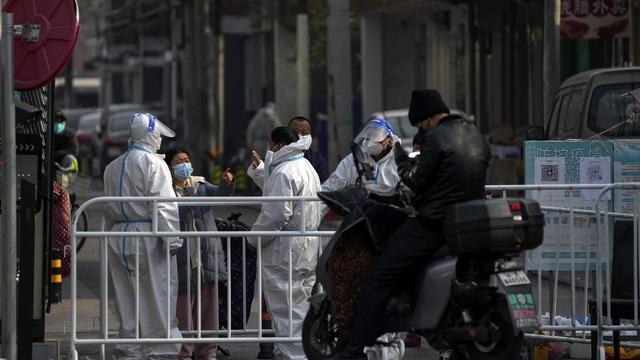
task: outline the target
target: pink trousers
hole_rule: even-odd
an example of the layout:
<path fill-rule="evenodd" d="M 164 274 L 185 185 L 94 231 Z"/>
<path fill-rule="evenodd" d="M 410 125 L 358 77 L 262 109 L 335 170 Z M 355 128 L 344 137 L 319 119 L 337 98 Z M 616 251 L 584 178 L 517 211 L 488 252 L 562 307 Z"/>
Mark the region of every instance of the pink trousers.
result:
<path fill-rule="evenodd" d="M 216 296 L 216 286 L 214 282 L 204 282 L 201 287 L 201 330 L 218 330 L 218 300 Z M 178 295 L 177 304 L 177 310 L 178 326 L 180 330 L 197 330 L 198 323 L 197 322 L 197 288 L 192 288 L 190 300 L 186 292 Z M 210 360 L 216 358 L 216 344 L 212 343 L 202 343 L 198 344 L 188 343 L 184 343 L 179 355 L 179 359 L 189 358 L 196 360 Z M 207 334 L 202 337 L 214 337 L 214 335 Z M 196 337 L 187 335 L 184 337 Z"/>

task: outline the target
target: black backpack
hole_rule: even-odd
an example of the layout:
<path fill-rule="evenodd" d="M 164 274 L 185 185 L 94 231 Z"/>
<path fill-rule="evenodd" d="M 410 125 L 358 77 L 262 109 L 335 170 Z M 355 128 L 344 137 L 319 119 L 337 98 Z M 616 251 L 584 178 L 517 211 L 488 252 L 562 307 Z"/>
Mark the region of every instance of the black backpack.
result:
<path fill-rule="evenodd" d="M 228 256 L 227 243 L 227 237 L 221 237 L 222 245 L 225 255 L 225 260 L 226 266 L 230 269 L 231 291 L 231 325 L 232 329 L 243 329 L 243 326 L 248 320 L 251 310 L 252 301 L 254 296 L 254 287 L 257 269 L 256 267 L 257 253 L 245 243 L 245 268 L 243 269 L 243 243 L 247 241 L 245 237 L 232 237 L 230 240 L 231 264 L 227 263 Z M 232 213 L 226 220 L 215 218 L 218 231 L 250 231 L 251 227 L 239 220 L 241 213 Z M 221 328 L 227 328 L 227 283 L 219 283 L 218 299 L 219 301 L 219 323 Z M 243 296 L 243 271 L 246 271 L 246 292 Z M 243 321 L 243 312 L 242 301 L 244 296 L 245 303 L 246 317 Z"/>

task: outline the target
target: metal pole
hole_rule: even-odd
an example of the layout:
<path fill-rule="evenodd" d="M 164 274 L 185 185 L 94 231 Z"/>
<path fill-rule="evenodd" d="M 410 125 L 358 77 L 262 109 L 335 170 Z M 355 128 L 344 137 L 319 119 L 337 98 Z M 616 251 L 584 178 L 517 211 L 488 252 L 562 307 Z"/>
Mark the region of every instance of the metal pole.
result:
<path fill-rule="evenodd" d="M 601 237 L 601 232 L 600 221 L 601 217 L 600 212 L 600 205 L 606 193 L 615 188 L 615 184 L 610 184 L 601 190 L 596 200 L 595 207 L 596 220 L 595 224 L 596 242 L 595 240 L 596 266 L 596 283 L 594 287 L 596 298 L 597 309 L 598 309 L 596 316 L 598 329 L 597 330 L 597 338 L 598 360 L 605 360 L 603 341 L 603 295 L 602 276 L 600 267 L 601 263 L 600 245 Z M 589 257 L 589 252 L 587 252 L 587 260 Z M 608 202 L 604 204 L 608 207 Z M 584 292 L 588 292 L 586 288 Z"/>
<path fill-rule="evenodd" d="M 13 73 L 13 15 L 9 13 L 2 13 L 2 49 L 1 53 L 2 88 L 0 92 L 2 96 L 2 167 L 3 172 L 2 181 L 3 185 L 2 198 L 2 216 L 4 247 L 4 260 L 3 264 L 4 276 L 4 313 L 2 319 L 2 355 L 9 360 L 16 359 L 17 352 L 16 305 L 17 286 L 16 282 L 17 236 L 16 191 L 16 155 L 14 82 Z"/>
<path fill-rule="evenodd" d="M 544 4 L 544 40 L 543 63 L 543 72 L 544 76 L 543 89 L 544 96 L 543 103 L 544 115 L 546 119 L 550 113 L 554 95 L 559 85 L 560 73 L 559 75 L 560 49 L 559 29 L 560 23 L 560 0 L 545 0 Z"/>
<path fill-rule="evenodd" d="M 104 237 L 99 239 L 100 243 L 100 314 L 101 337 L 104 339 L 108 339 L 108 265 L 108 238 Z M 100 359 L 105 360 L 106 356 L 106 347 L 101 344 L 100 351 Z M 106 227 L 104 217 L 101 222 L 101 228 L 104 232 Z"/>

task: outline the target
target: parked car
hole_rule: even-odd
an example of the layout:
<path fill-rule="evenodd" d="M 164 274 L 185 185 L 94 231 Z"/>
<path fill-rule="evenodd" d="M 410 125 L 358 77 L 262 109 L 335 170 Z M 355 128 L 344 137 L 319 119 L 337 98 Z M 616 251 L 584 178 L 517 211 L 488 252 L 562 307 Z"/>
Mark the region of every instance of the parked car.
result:
<path fill-rule="evenodd" d="M 383 118 L 389 122 L 392 127 L 394 134 L 401 138 L 402 144 L 405 151 L 412 152 L 412 146 L 413 138 L 417 132 L 418 128 L 412 126 L 408 118 L 408 109 L 400 109 L 398 110 L 393 110 L 377 112 L 371 115 L 369 119 L 378 118 Z M 455 109 L 451 109 L 451 114 L 459 115 L 464 119 L 468 121 L 474 121 L 473 117 L 460 110 Z"/>
<path fill-rule="evenodd" d="M 80 150 L 79 153 L 80 171 L 84 174 L 98 176 L 98 169 L 100 149 L 99 138 L 99 123 L 101 112 L 94 112 L 82 116 L 79 120 L 76 135 Z"/>
<path fill-rule="evenodd" d="M 610 138 L 640 137 L 640 124 L 624 122 L 634 113 L 640 112 L 640 105 L 630 96 L 629 92 L 640 87 L 640 67 L 628 67 L 626 68 L 613 68 L 592 70 L 578 74 L 564 81 L 557 92 L 551 114 L 547 120 L 545 128 L 537 127 L 528 128 L 527 139 L 533 140 L 552 139 L 588 139 L 598 137 L 603 139 Z"/>

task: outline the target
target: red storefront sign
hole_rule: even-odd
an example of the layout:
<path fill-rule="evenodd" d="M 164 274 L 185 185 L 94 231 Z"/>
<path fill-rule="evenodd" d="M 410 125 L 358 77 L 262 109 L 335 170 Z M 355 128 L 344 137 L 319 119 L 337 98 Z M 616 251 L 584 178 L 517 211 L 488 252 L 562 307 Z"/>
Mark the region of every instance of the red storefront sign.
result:
<path fill-rule="evenodd" d="M 616 37 L 617 38 L 629 37 L 630 33 L 630 23 L 629 13 L 630 7 L 629 0 L 561 0 L 561 20 L 560 29 L 562 40 L 583 39 L 608 38 Z"/>

